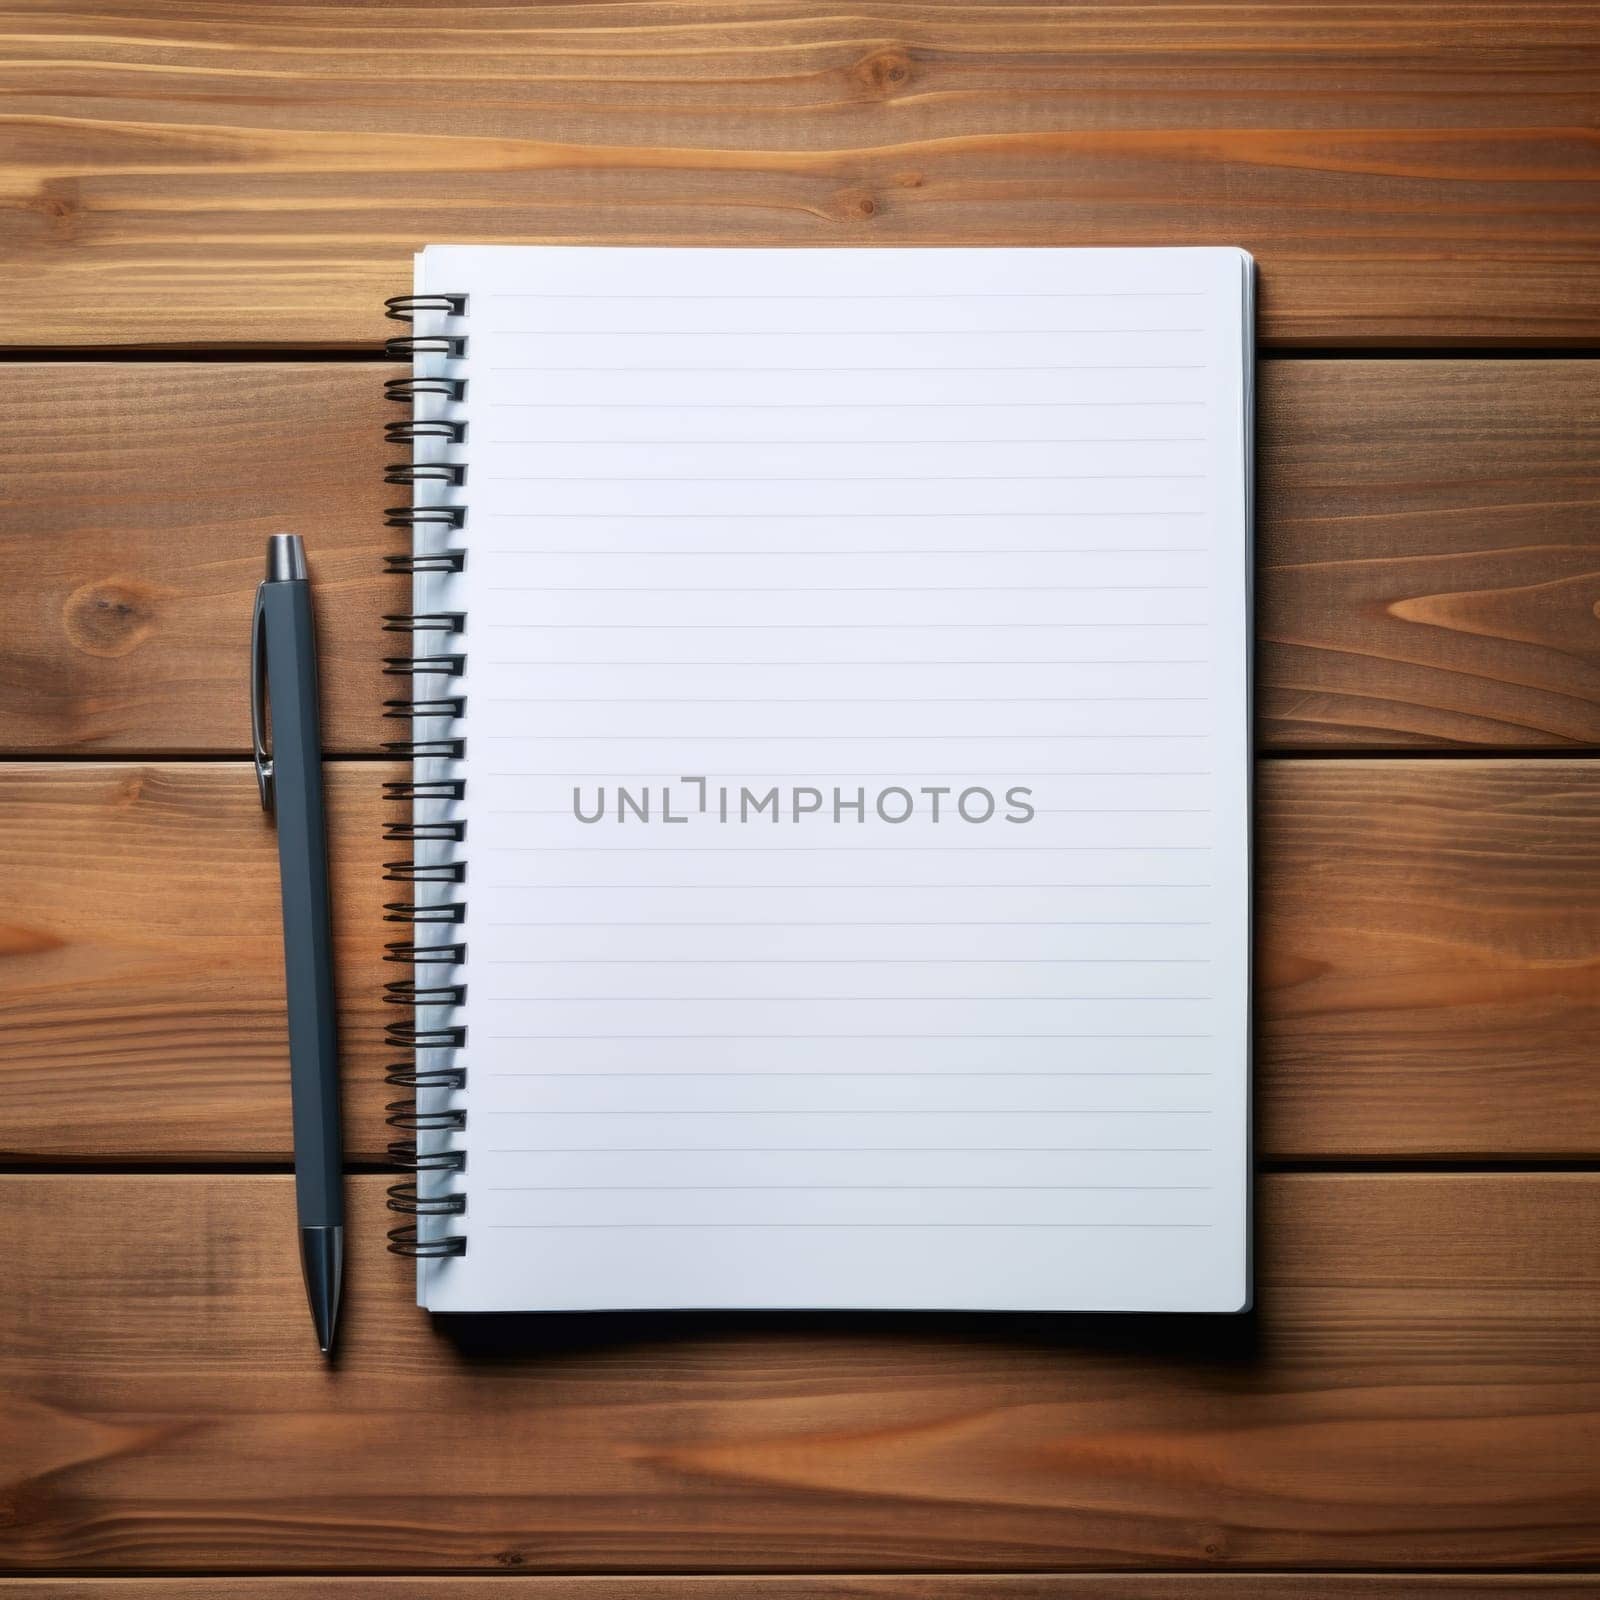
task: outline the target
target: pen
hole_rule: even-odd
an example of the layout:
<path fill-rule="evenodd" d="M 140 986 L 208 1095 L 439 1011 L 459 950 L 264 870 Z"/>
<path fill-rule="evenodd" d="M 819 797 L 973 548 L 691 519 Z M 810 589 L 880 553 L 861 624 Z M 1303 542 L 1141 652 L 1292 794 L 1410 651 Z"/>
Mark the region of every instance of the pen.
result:
<path fill-rule="evenodd" d="M 251 722 L 256 771 L 263 808 L 275 816 L 279 853 L 289 1035 L 295 1182 L 301 1263 L 317 1340 L 324 1354 L 331 1350 L 340 1301 L 344 1223 L 330 904 L 313 613 L 304 547 L 299 535 L 274 534 L 268 540 L 266 576 L 256 590 L 251 653 Z M 272 738 L 267 746 L 267 718 L 269 706 Z"/>

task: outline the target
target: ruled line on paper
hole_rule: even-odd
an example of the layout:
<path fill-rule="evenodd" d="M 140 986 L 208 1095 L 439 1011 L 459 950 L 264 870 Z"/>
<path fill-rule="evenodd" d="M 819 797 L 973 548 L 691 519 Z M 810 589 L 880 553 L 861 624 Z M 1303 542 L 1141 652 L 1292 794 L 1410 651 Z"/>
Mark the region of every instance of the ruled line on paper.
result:
<path fill-rule="evenodd" d="M 859 845 L 775 846 L 741 846 L 740 855 L 805 854 L 871 853 L 875 851 L 898 855 L 917 853 L 1147 853 L 1205 853 L 1214 847 L 1207 845 L 1054 845 L 1050 846 L 973 844 L 931 846 L 871 843 Z M 616 846 L 583 844 L 567 846 L 527 846 L 501 845 L 492 847 L 501 854 L 726 854 L 726 847 L 719 845 L 698 846 L 674 845 Z"/>
<path fill-rule="evenodd" d="M 1140 629 L 1204 629 L 1210 626 L 1207 622 L 1154 621 L 1120 622 L 1078 621 L 1011 621 L 967 623 L 957 622 L 858 623 L 840 622 L 806 623 L 607 623 L 538 623 L 541 633 L 581 631 L 645 632 L 656 631 L 686 631 L 715 632 L 737 630 L 751 632 L 839 630 L 844 631 L 880 630 L 885 631 L 922 630 L 963 631 L 998 629 L 1008 631 L 1057 628 Z M 480 627 L 528 631 L 531 625 L 525 621 L 505 622 L 490 620 Z M 959 659 L 949 664 L 960 665 Z"/>
<path fill-rule="evenodd" d="M 1103 327 L 984 329 L 961 328 L 885 329 L 815 328 L 691 329 L 609 327 L 581 329 L 518 329 L 500 325 L 493 330 L 497 335 L 546 338 L 653 337 L 705 339 L 720 338 L 882 338 L 927 337 L 947 338 L 968 337 L 990 338 L 1095 335 L 1100 336 L 1185 335 L 1205 332 L 1202 327 L 1188 326 L 1116 328 Z M 519 367 L 490 366 L 490 371 L 527 370 Z"/>
<path fill-rule="evenodd" d="M 1024 770 L 1013 774 L 1021 778 L 1055 777 L 1212 777 L 1208 769 L 1160 769 L 1134 770 L 1060 769 L 1056 770 Z M 659 768 L 648 772 L 608 770 L 604 772 L 544 769 L 494 769 L 483 774 L 488 777 L 581 777 L 586 779 L 628 777 L 655 778 L 677 774 L 669 768 Z M 839 778 L 896 776 L 901 777 L 943 776 L 948 777 L 993 777 L 992 771 L 971 771 L 896 769 L 892 771 L 873 771 L 852 768 L 835 772 Z M 736 774 L 713 771 L 698 775 L 710 780 L 761 777 L 793 777 L 790 771 L 742 771 Z M 486 813 L 493 815 L 515 814 L 515 808 L 491 807 Z"/>
<path fill-rule="evenodd" d="M 498 1005 L 725 1005 L 731 1002 L 757 1002 L 763 1005 L 798 1002 L 808 1005 L 943 1005 L 948 1002 L 1039 1000 L 1074 1005 L 1125 1005 L 1132 1000 L 1140 1005 L 1179 1005 L 1195 1000 L 1210 1000 L 1211 994 L 1183 995 L 837 995 L 519 995 L 494 1002 Z M 1113 1034 L 1113 1038 L 1143 1038 L 1142 1034 Z M 514 1038 L 519 1036 L 491 1034 L 490 1038 Z M 1033 1037 L 1021 1034 L 1004 1037 Z M 870 1038 L 891 1037 L 874 1034 Z"/>
<path fill-rule="evenodd" d="M 1185 695 L 957 696 L 913 697 L 909 696 L 791 697 L 747 696 L 565 696 L 482 694 L 478 696 L 492 704 L 532 704 L 555 705 L 580 704 L 671 705 L 871 705 L 1042 704 L 1173 704 L 1209 702 L 1210 696 Z"/>
<path fill-rule="evenodd" d="M 939 475 L 925 474 L 808 474 L 803 476 L 751 475 L 677 475 L 627 474 L 614 472 L 606 474 L 480 474 L 485 479 L 500 482 L 551 483 L 559 482 L 648 483 L 756 483 L 760 484 L 872 482 L 911 482 L 922 483 L 963 482 L 1200 481 L 1207 475 L 1200 473 L 1134 473 L 1050 474 L 1036 475 L 1004 473 Z"/>
<path fill-rule="evenodd" d="M 508 919 L 483 919 L 482 926 L 518 928 L 622 928 L 626 927 L 675 928 L 816 928 L 865 927 L 879 928 L 1022 927 L 1064 928 L 1077 927 L 1208 927 L 1209 921 L 1139 920 L 965 920 L 940 918 L 937 922 L 921 921 L 890 922 L 855 919 L 816 921 L 786 919 L 781 921 L 712 920 L 708 921 L 531 921 Z"/>
<path fill-rule="evenodd" d="M 1088 1229 L 1210 1229 L 1214 1224 L 1203 1222 L 1125 1222 L 1121 1221 L 1033 1222 L 941 1221 L 935 1222 L 756 1221 L 752 1222 L 546 1222 L 530 1223 L 488 1222 L 487 1226 L 494 1229 L 571 1230 L 796 1229 L 914 1229 L 932 1231 L 979 1229 L 1018 1229 L 1041 1230 Z"/>
<path fill-rule="evenodd" d="M 743 735 L 610 733 L 589 735 L 540 733 L 539 743 L 614 741 L 693 743 L 799 742 L 880 743 L 895 741 L 930 742 L 936 739 L 951 741 L 981 741 L 1052 742 L 1067 740 L 1138 741 L 1208 740 L 1210 735 L 1171 733 L 1021 733 L 987 734 L 945 730 L 938 735 L 915 734 L 813 735 L 786 733 Z M 477 734 L 479 739 L 528 743 L 527 734 Z"/>
<path fill-rule="evenodd" d="M 1211 965 L 1211 958 L 1078 958 L 1074 957 L 960 958 L 926 957 L 899 958 L 717 957 L 688 958 L 682 957 L 620 958 L 487 957 L 483 964 L 525 967 L 566 966 L 771 966 L 776 965 L 857 967 L 861 966 L 986 965 L 1021 966 L 1042 965 Z M 922 926 L 943 926 L 932 922 Z"/>
<path fill-rule="evenodd" d="M 982 512 L 828 512 L 814 513 L 767 511 L 717 513 L 612 511 L 608 512 L 583 512 L 564 510 L 559 512 L 489 511 L 480 514 L 492 518 L 530 520 L 667 520 L 701 522 L 712 520 L 752 521 L 877 520 L 902 519 L 921 520 L 970 519 L 981 515 L 985 520 L 998 519 L 1099 517 L 1116 519 L 1138 517 L 1201 518 L 1205 512 L 1161 509 L 1108 511 L 1011 511 L 998 509 Z"/>
<path fill-rule="evenodd" d="M 622 1146 L 558 1146 L 554 1147 L 490 1146 L 485 1154 L 685 1154 L 977 1154 L 1212 1154 L 1212 1146 L 1186 1147 L 1043 1146 L 986 1146 L 980 1145 L 938 1146 L 918 1145 L 823 1147 L 791 1146 Z"/>
<path fill-rule="evenodd" d="M 646 376 L 663 373 L 734 374 L 764 376 L 779 373 L 840 374 L 858 375 L 892 373 L 934 374 L 1099 371 L 1207 371 L 1207 363 L 1173 363 L 1050 364 L 1030 366 L 952 366 L 892 367 L 876 364 L 863 367 L 815 366 L 780 366 L 763 363 L 759 367 L 673 366 L 621 366 L 491 365 L 485 369 L 492 373 L 535 373 L 543 375 Z"/>
<path fill-rule="evenodd" d="M 1010 410 L 1112 408 L 1206 408 L 1207 401 L 1180 399 L 1056 399 L 1044 401 L 869 401 L 850 399 L 845 401 L 807 402 L 621 402 L 603 401 L 589 402 L 496 400 L 496 409 L 602 410 L 613 411 L 655 411 L 844 410 Z M 492 438 L 484 442 L 494 445 L 509 442 Z"/>
<path fill-rule="evenodd" d="M 1089 1071 L 1065 1070 L 1048 1072 L 926 1069 L 919 1068 L 895 1072 L 866 1071 L 776 1071 L 762 1070 L 617 1072 L 588 1070 L 559 1072 L 501 1069 L 484 1074 L 490 1078 L 535 1079 L 559 1078 L 590 1079 L 630 1078 L 642 1081 L 689 1078 L 717 1080 L 770 1079 L 796 1078 L 804 1080 L 837 1078 L 854 1082 L 871 1079 L 912 1081 L 922 1078 L 973 1078 L 985 1081 L 1015 1078 L 1040 1079 L 1073 1078 L 1213 1078 L 1215 1074 L 1208 1071 L 1163 1072 L 1138 1070 L 1116 1071 Z"/>
<path fill-rule="evenodd" d="M 1139 815 L 1212 815 L 1209 807 L 1156 807 L 1134 808 L 1034 807 L 1036 815 L 1109 815 L 1116 816 Z M 487 814 L 498 816 L 527 816 L 568 817 L 574 813 L 564 808 L 536 808 L 498 807 Z M 587 774 L 583 776 L 603 778 L 621 776 L 622 774 Z M 757 775 L 743 773 L 744 778 Z"/>
<path fill-rule="evenodd" d="M 541 891 L 581 888 L 595 892 L 648 889 L 670 890 L 675 893 L 700 891 L 717 892 L 785 889 L 844 888 L 877 892 L 936 890 L 948 891 L 1008 889 L 1113 889 L 1206 890 L 1213 886 L 1207 882 L 1183 883 L 1142 883 L 1100 882 L 1008 884 L 1004 883 L 939 884 L 922 882 L 893 884 L 863 884 L 852 882 L 846 885 L 820 886 L 813 881 L 777 884 L 756 884 L 743 881 L 731 884 L 705 884 L 594 883 L 590 881 L 554 882 L 542 880 L 537 886 Z"/>
<path fill-rule="evenodd" d="M 682 668 L 729 668 L 817 666 L 883 667 L 964 666 L 1070 667 L 1081 666 L 1193 666 L 1210 664 L 1208 658 L 1079 658 L 1067 660 L 995 660 L 986 658 L 952 657 L 933 659 L 774 658 L 733 660 L 648 658 L 589 660 L 570 658 L 528 658 L 492 657 L 494 665 L 526 667 L 588 667 L 611 668 L 655 667 Z M 492 695 L 484 697 L 493 702 L 506 697 Z"/>
<path fill-rule="evenodd" d="M 954 300 L 1031 300 L 1125 298 L 1204 298 L 1204 291 L 1183 289 L 1007 291 L 958 289 L 934 291 L 897 290 L 889 293 L 821 293 L 787 292 L 757 293 L 739 292 L 710 294 L 643 292 L 630 291 L 612 294 L 493 290 L 483 295 L 485 300 L 596 301 L 624 300 L 646 302 L 711 301 L 717 302 L 776 301 L 824 302 Z"/>
<path fill-rule="evenodd" d="M 555 594 L 574 593 L 629 594 L 778 594 L 857 593 L 880 594 L 927 593 L 1022 593 L 1203 592 L 1211 586 L 1204 584 L 998 585 L 951 584 L 947 585 L 908 585 L 904 584 L 800 586 L 790 585 L 602 585 L 500 584 L 498 592 Z M 937 621 L 919 626 L 939 627 Z M 1141 622 L 1123 626 L 1146 626 Z M 1009 623 L 987 624 L 1004 627 Z"/>
<path fill-rule="evenodd" d="M 597 550 L 593 548 L 536 548 L 479 544 L 474 546 L 491 554 L 523 557 L 636 558 L 640 556 L 695 557 L 738 555 L 748 557 L 822 557 L 969 556 L 1175 555 L 1204 554 L 1204 546 L 1025 548 L 984 550 L 934 547 L 914 549 L 876 548 L 830 549 L 821 548 L 777 550 L 752 548 L 747 550 L 662 548 L 643 550 Z"/>
<path fill-rule="evenodd" d="M 738 1038 L 742 1040 L 767 1040 L 797 1038 L 853 1039 L 860 1043 L 874 1043 L 887 1038 L 931 1040 L 929 1038 L 980 1038 L 994 1042 L 1016 1038 L 1119 1038 L 1153 1038 L 1157 1040 L 1180 1040 L 1187 1043 L 1203 1043 L 1215 1036 L 1210 1034 L 1150 1034 L 1119 1029 L 1115 1034 L 652 1034 L 652 1038 Z M 638 1034 L 494 1034 L 486 1029 L 482 1036 L 503 1042 L 533 1040 L 570 1040 L 574 1038 L 599 1038 L 618 1045 L 637 1042 Z"/>
<path fill-rule="evenodd" d="M 771 1191 L 832 1192 L 942 1192 L 946 1191 L 1055 1193 L 1060 1192 L 1212 1192 L 1215 1185 L 1199 1184 L 1112 1185 L 1108 1184 L 932 1184 L 910 1183 L 882 1184 L 749 1184 L 557 1185 L 490 1184 L 485 1187 L 494 1192 L 546 1192 L 551 1193 L 594 1192 L 744 1192 L 759 1193 Z"/>
<path fill-rule="evenodd" d="M 1001 443 L 1008 447 L 1019 445 L 1204 443 L 1208 435 L 1195 434 L 1175 436 L 1069 436 L 992 439 L 872 438 L 868 439 L 766 438 L 739 437 L 723 439 L 695 435 L 675 438 L 607 438 L 523 437 L 488 440 L 494 446 L 569 445 L 621 447 L 637 446 L 698 448 L 707 447 L 762 447 L 875 448 L 881 446 L 936 446 L 942 450 L 950 447 L 989 448 Z M 512 481 L 509 474 L 489 474 L 501 481 Z"/>

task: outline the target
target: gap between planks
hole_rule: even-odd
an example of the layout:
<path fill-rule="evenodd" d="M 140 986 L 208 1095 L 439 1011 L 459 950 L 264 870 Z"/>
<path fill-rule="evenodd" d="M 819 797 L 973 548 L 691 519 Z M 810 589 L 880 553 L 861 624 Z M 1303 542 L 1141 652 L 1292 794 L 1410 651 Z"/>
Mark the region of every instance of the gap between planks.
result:
<path fill-rule="evenodd" d="M 189 363 L 241 364 L 306 363 L 394 366 L 394 360 L 383 355 L 379 341 L 369 345 L 316 347 L 241 346 L 237 347 L 195 346 L 81 346 L 0 347 L 0 364 Z M 1260 347 L 1256 363 L 1311 361 L 1448 361 L 1455 362 L 1580 361 L 1600 359 L 1600 346 L 1390 346 L 1310 344 Z"/>

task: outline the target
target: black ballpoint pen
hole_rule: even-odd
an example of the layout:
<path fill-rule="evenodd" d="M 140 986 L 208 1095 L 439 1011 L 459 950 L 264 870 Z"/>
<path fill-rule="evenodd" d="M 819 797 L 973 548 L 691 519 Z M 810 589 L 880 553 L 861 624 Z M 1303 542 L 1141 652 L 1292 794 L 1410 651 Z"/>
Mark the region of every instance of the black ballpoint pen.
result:
<path fill-rule="evenodd" d="M 274 534 L 268 541 L 266 577 L 257 588 L 252 632 L 251 673 L 252 738 L 261 802 L 277 823 L 288 1014 L 295 1177 L 301 1263 L 317 1339 L 324 1354 L 331 1350 L 340 1301 L 344 1233 L 336 1021 L 317 671 L 311 595 L 303 543 L 298 535 Z M 272 746 L 267 745 L 267 713 L 270 705 Z"/>

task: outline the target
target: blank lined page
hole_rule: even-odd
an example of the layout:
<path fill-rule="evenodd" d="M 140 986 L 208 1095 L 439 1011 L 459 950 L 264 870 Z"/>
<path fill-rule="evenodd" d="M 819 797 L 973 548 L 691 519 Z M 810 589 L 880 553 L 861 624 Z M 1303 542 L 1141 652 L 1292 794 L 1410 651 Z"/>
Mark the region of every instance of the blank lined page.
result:
<path fill-rule="evenodd" d="M 423 1266 L 432 1308 L 820 1307 L 1237 1310 L 1247 1301 L 1249 261 L 1236 250 L 741 250 L 446 247 L 424 252 L 418 290 L 468 295 L 465 357 L 426 368 L 467 379 L 465 399 L 420 412 L 465 422 L 464 464 L 466 571 L 427 586 L 429 603 L 466 612 L 465 802 L 466 1088 L 464 1258 Z"/>

